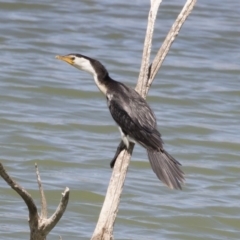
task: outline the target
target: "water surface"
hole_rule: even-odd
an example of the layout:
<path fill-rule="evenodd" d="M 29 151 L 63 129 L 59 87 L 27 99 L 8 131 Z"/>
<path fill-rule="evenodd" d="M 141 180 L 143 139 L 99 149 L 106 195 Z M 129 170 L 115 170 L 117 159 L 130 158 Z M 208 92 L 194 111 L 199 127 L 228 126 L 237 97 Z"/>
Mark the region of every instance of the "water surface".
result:
<path fill-rule="evenodd" d="M 63 190 L 67 185 L 71 190 L 69 205 L 62 219 L 50 234 L 48 239 L 58 239 L 59 234 L 64 239 L 89 239 L 95 227 L 111 174 L 109 163 L 119 142 L 120 135 L 108 111 L 104 97 L 99 92 L 91 77 L 55 59 L 55 55 L 75 52 L 99 59 L 107 68 L 113 78 L 133 87 L 136 85 L 140 65 L 149 5 L 148 1 L 52 1 L 28 2 L 12 0 L 0 2 L 0 37 L 1 59 L 0 84 L 0 143 L 1 161 L 12 176 L 31 193 L 36 202 L 40 207 L 39 195 L 35 178 L 34 162 L 38 162 L 48 202 L 50 215 L 56 209 Z M 186 177 L 186 184 L 182 191 L 170 191 L 156 177 L 151 169 L 144 149 L 137 146 L 134 152 L 125 184 L 114 232 L 115 239 L 159 239 L 200 240 L 211 239 L 224 240 L 229 239 L 240 240 L 240 178 L 239 156 L 240 152 L 240 98 L 239 41 L 240 31 L 239 27 L 240 3 L 232 0 L 223 2 L 202 0 L 198 4 L 180 32 L 155 80 L 149 93 L 148 100 L 156 115 L 159 129 L 163 136 L 165 147 L 183 166 Z M 0 179 L 0 239 L 8 240 L 19 239 L 28 239 L 29 234 L 27 209 L 21 198 Z M 185 2 L 174 0 L 162 2 L 156 25 L 152 57 L 153 58 L 174 20 Z"/>

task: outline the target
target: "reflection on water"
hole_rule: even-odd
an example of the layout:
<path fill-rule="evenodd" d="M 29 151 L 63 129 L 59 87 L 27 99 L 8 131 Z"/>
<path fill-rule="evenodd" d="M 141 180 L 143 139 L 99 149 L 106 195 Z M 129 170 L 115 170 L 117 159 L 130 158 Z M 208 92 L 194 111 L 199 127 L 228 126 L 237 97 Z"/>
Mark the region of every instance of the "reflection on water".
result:
<path fill-rule="evenodd" d="M 112 77 L 131 86 L 135 86 L 140 64 L 148 10 L 148 2 L 84 1 L 46 1 L 28 3 L 13 1 L 1 2 L 0 27 L 1 56 L 0 89 L 0 143 L 1 160 L 8 171 L 20 184 L 30 191 L 36 202 L 40 205 L 33 163 L 38 162 L 51 213 L 55 210 L 65 185 L 71 189 L 69 206 L 63 218 L 52 232 L 50 238 L 57 238 L 60 234 L 63 239 L 89 239 L 95 226 L 111 173 L 109 164 L 120 138 L 119 134 L 106 106 L 105 99 L 98 90 L 90 76 L 56 60 L 54 55 L 78 52 L 98 59 L 105 64 Z M 239 104 L 240 100 L 239 67 L 239 30 L 238 23 L 240 4 L 236 1 L 219 2 L 203 0 L 199 2 L 181 31 L 162 67 L 151 89 L 148 99 L 157 117 L 159 129 L 163 136 L 167 150 L 181 162 L 186 176 L 186 185 L 182 191 L 171 191 L 160 183 L 150 168 L 144 149 L 136 146 L 125 185 L 115 229 L 115 239 L 240 239 L 239 181 L 240 129 L 240 120 Z M 28 238 L 27 210 L 21 199 L 1 179 L 0 184 L 0 235 L 3 240 Z M 156 25 L 154 38 L 153 55 L 157 50 L 185 1 L 181 1 L 163 1 Z"/>

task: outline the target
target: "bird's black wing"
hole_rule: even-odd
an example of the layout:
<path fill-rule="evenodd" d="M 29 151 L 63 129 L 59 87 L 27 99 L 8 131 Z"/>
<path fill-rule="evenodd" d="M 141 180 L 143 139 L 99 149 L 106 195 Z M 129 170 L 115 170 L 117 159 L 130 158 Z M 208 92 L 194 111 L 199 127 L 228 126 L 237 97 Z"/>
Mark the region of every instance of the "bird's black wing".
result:
<path fill-rule="evenodd" d="M 133 89 L 121 84 L 119 87 L 121 88 L 123 95 L 117 97 L 120 98 L 124 98 L 126 104 L 123 105 L 126 111 L 137 124 L 142 127 L 148 129 L 155 129 L 156 127 L 156 119 L 153 112 L 148 104 L 145 99 L 144 99 L 140 96 L 138 92 L 137 92 Z"/>
<path fill-rule="evenodd" d="M 124 134 L 128 135 L 134 139 L 142 145 L 147 148 L 156 149 L 162 149 L 162 142 L 160 133 L 156 130 L 156 122 L 155 117 L 152 111 L 145 100 L 134 90 L 127 87 L 121 84 L 117 86 L 111 94 L 107 94 L 107 99 L 110 112 L 113 118 L 116 122 L 121 128 Z"/>
<path fill-rule="evenodd" d="M 156 121 L 152 111 L 146 102 L 138 93 L 131 89 L 123 85 L 119 85 L 121 86 L 120 90 L 115 88 L 115 91 L 111 91 L 111 94 L 107 94 L 107 98 L 109 109 L 113 118 L 120 127 L 125 134 L 130 136 L 147 149 L 149 159 L 151 166 L 153 170 L 156 174 L 158 178 L 171 188 L 181 189 L 181 185 L 184 181 L 184 174 L 179 166 L 181 164 L 177 161 L 169 154 L 163 149 L 161 137 L 159 133 L 156 128 Z"/>

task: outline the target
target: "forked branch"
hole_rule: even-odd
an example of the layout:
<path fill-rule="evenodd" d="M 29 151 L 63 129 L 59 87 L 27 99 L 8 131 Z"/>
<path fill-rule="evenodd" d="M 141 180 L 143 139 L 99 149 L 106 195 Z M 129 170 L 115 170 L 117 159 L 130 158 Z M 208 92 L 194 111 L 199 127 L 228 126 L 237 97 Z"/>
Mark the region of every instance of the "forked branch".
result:
<path fill-rule="evenodd" d="M 37 179 L 39 187 L 41 197 L 42 207 L 41 211 L 41 215 L 38 214 L 36 206 L 30 194 L 14 180 L 11 177 L 6 171 L 0 162 L 0 176 L 22 197 L 26 204 L 28 208 L 29 212 L 29 218 L 30 236 L 30 240 L 46 240 L 47 235 L 55 226 L 62 216 L 67 206 L 69 198 L 69 188 L 66 188 L 62 194 L 62 198 L 58 207 L 54 214 L 49 218 L 47 218 L 47 206 L 44 192 L 42 186 L 40 176 L 37 166 L 35 164 L 36 169 Z"/>
<path fill-rule="evenodd" d="M 193 9 L 194 5 L 196 4 L 197 0 L 188 0 L 172 26 L 163 43 L 153 61 L 149 68 L 149 77 L 147 81 L 146 87 L 147 91 L 147 93 L 149 89 L 165 58 L 170 49 L 171 46 L 178 34 L 181 28 L 189 15 Z"/>
<path fill-rule="evenodd" d="M 176 37 L 181 27 L 189 15 L 195 4 L 197 0 L 187 0 L 186 4 L 173 25 L 164 42 L 153 62 L 150 66 L 149 61 L 150 57 L 154 24 L 158 10 L 161 0 L 151 0 L 151 5 L 149 13 L 148 23 L 142 59 L 142 63 L 141 67 L 138 81 L 136 89 L 144 99 L 145 98 L 150 86 L 154 79 L 159 69 L 169 50 L 172 43 Z M 128 150 L 124 150 L 118 155 L 113 171 L 103 206 L 100 214 L 99 219 L 91 240 L 109 240 L 113 239 L 113 228 L 118 209 L 120 198 L 122 191 L 127 171 L 134 146 L 134 144 L 131 144 Z"/>

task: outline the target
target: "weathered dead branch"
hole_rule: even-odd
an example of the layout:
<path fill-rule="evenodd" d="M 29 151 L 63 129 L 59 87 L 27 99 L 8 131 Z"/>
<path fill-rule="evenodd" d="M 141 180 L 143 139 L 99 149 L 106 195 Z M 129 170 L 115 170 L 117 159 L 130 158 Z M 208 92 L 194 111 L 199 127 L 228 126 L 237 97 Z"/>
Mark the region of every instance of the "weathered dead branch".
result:
<path fill-rule="evenodd" d="M 0 175 L 6 182 L 12 188 L 20 195 L 26 204 L 28 208 L 29 212 L 29 221 L 28 219 L 30 230 L 30 240 L 46 240 L 47 235 L 55 226 L 62 216 L 67 206 L 69 198 L 69 188 L 66 188 L 62 194 L 62 199 L 61 197 L 60 203 L 57 209 L 53 215 L 49 218 L 47 218 L 47 205 L 45 195 L 43 190 L 39 172 L 36 164 L 35 163 L 38 184 L 41 197 L 41 204 L 42 202 L 41 211 L 41 215 L 38 214 L 36 206 L 30 194 L 22 187 L 8 175 L 1 162 L 0 164 Z"/>
<path fill-rule="evenodd" d="M 169 50 L 171 45 L 178 34 L 180 29 L 188 16 L 191 12 L 197 0 L 187 0 L 183 9 L 174 23 L 152 64 L 150 66 L 149 62 L 151 50 L 154 25 L 156 17 L 161 0 L 151 0 L 151 5 L 149 13 L 147 30 L 145 40 L 143 52 L 142 61 L 139 77 L 137 84 L 136 89 L 141 95 L 142 97 L 146 98 L 147 93 L 149 89 Z M 109 240 L 113 239 L 113 228 L 117 213 L 121 195 L 127 171 L 134 146 L 134 144 L 131 144 L 128 150 L 124 150 L 118 155 L 113 171 L 103 206 L 99 216 L 99 219 L 94 232 L 92 236 L 91 240 Z"/>

